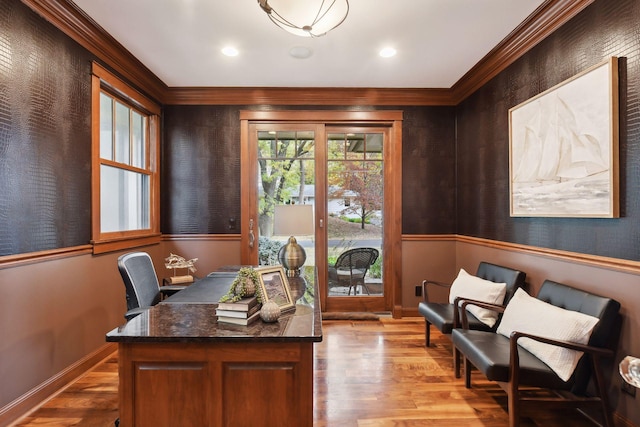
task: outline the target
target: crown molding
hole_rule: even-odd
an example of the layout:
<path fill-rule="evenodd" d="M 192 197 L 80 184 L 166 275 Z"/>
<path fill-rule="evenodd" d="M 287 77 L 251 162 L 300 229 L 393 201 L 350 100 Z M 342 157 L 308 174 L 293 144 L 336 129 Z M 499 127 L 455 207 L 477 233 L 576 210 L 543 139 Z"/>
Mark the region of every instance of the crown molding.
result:
<path fill-rule="evenodd" d="M 168 89 L 166 99 L 168 104 L 181 105 L 325 105 L 348 106 L 412 106 L 427 105 L 450 106 L 455 105 L 449 89 L 398 89 L 376 88 L 295 88 L 217 87 L 172 87 Z"/>
<path fill-rule="evenodd" d="M 70 0 L 22 0 L 22 2 L 92 53 L 102 62 L 143 91 L 163 104 L 182 105 L 329 105 L 344 106 L 373 105 L 386 106 L 455 106 L 464 100 L 562 25 L 591 4 L 595 0 L 548 0 L 450 88 L 437 89 L 429 88 L 327 88 L 221 87 L 168 87 L 153 73 Z"/>
<path fill-rule="evenodd" d="M 548 0 L 532 13 L 528 19 L 524 21 L 459 80 L 451 89 L 451 95 L 457 105 L 518 59 L 557 29 L 591 4 L 595 0 Z"/>
<path fill-rule="evenodd" d="M 167 89 L 166 85 L 135 57 L 93 20 L 72 2 L 68 0 L 21 0 L 24 4 L 97 57 L 102 62 L 139 89 L 158 101 L 162 102 Z"/>

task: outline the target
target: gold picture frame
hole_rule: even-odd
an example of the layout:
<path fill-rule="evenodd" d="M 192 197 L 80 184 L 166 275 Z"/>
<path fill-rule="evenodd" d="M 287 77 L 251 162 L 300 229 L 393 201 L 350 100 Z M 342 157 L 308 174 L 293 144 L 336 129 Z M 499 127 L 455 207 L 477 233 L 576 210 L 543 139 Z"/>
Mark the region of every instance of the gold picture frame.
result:
<path fill-rule="evenodd" d="M 619 218 L 619 94 L 618 57 L 612 57 L 591 67 L 569 79 L 510 109 L 509 114 L 509 169 L 510 215 L 514 217 L 574 217 Z"/>
<path fill-rule="evenodd" d="M 258 273 L 263 304 L 269 301 L 275 301 L 283 312 L 294 309 L 295 307 L 287 277 L 282 266 L 270 266 L 266 267 L 258 267 L 254 269 Z"/>

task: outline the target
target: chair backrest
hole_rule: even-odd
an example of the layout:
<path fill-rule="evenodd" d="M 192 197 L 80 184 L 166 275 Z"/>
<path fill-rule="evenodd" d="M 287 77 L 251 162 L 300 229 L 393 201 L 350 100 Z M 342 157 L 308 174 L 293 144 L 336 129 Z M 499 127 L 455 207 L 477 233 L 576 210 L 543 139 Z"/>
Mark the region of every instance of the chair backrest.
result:
<path fill-rule="evenodd" d="M 130 310 L 134 308 L 152 306 L 158 303 L 161 299 L 159 284 L 151 257 L 146 252 L 135 252 L 122 255 L 118 258 L 118 268 L 124 282 L 126 291 L 127 309 Z"/>
<path fill-rule="evenodd" d="M 354 248 L 341 253 L 335 263 L 335 268 L 345 268 L 363 270 L 365 274 L 372 264 L 374 264 L 378 257 L 379 253 L 377 249 L 373 248 Z"/>
<path fill-rule="evenodd" d="M 484 261 L 479 263 L 476 276 L 486 280 L 498 283 L 506 283 L 506 292 L 504 302 L 505 306 L 512 297 L 517 289 L 525 286 L 526 273 L 511 268 L 493 264 Z"/>
<path fill-rule="evenodd" d="M 545 280 L 537 296 L 538 299 L 561 308 L 586 314 L 600 319 L 592 331 L 588 344 L 595 347 L 607 347 L 615 337 L 612 331 L 620 329 L 615 327 L 619 319 L 620 303 L 610 298 L 604 297 L 581 290 L 573 288 L 563 284 L 549 280 Z M 576 394 L 583 394 L 588 384 L 591 370 L 589 366 L 590 362 L 587 357 L 582 357 L 569 381 L 573 383 L 572 392 Z"/>

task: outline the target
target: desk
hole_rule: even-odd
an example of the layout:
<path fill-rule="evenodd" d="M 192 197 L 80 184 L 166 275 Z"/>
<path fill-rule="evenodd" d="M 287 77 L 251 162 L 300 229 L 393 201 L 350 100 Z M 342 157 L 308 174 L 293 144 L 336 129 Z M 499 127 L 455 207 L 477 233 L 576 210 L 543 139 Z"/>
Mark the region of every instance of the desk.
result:
<path fill-rule="evenodd" d="M 119 403 L 121 427 L 194 426 L 313 426 L 313 343 L 322 340 L 321 315 L 316 285 L 308 286 L 303 278 L 288 278 L 296 302 L 296 310 L 285 314 L 275 323 L 256 322 L 249 326 L 217 323 L 215 312 L 217 298 L 228 290 L 229 276 L 221 274 L 202 279 L 106 335 L 107 341 L 119 343 Z"/>

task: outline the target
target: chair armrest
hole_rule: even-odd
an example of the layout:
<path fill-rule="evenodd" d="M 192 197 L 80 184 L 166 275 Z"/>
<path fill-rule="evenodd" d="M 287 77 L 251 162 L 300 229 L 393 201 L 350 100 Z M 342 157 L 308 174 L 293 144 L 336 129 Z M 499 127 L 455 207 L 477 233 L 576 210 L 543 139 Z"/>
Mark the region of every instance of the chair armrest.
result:
<path fill-rule="evenodd" d="M 513 391 L 517 390 L 519 385 L 519 357 L 517 340 L 521 338 L 527 338 L 544 343 L 578 351 L 589 354 L 592 358 L 591 362 L 594 371 L 598 371 L 600 367 L 598 360 L 601 357 L 613 357 L 614 353 L 611 349 L 592 346 L 549 338 L 517 331 L 513 331 L 510 335 L 510 389 Z M 599 373 L 596 372 L 596 376 L 600 376 Z"/>
<path fill-rule="evenodd" d="M 517 331 L 513 331 L 510 336 L 510 345 L 512 349 L 516 348 L 517 340 L 521 338 L 527 338 L 544 343 L 565 348 L 603 357 L 613 356 L 613 352 L 611 349 L 591 346 L 584 344 L 577 343 L 559 340 Z"/>
<path fill-rule="evenodd" d="M 451 284 L 443 282 L 431 280 L 422 280 L 422 288 L 423 292 L 422 293 L 424 302 L 429 302 L 428 297 L 428 285 L 433 285 L 441 287 L 450 288 Z"/>
<path fill-rule="evenodd" d="M 504 313 L 505 309 L 505 306 L 485 302 L 471 299 L 467 299 L 463 297 L 458 297 L 454 299 L 454 327 L 460 327 L 460 326 L 464 329 L 469 329 L 468 316 L 467 317 L 466 307 L 469 305 L 475 305 L 487 309 L 495 311 L 499 313 Z M 458 317 L 461 312 L 461 323 L 458 318 Z"/>
<path fill-rule="evenodd" d="M 170 296 L 186 288 L 188 286 L 182 285 L 162 285 L 164 286 L 160 286 L 160 293 L 164 295 L 165 296 Z"/>
<path fill-rule="evenodd" d="M 126 312 L 124 318 L 128 321 L 130 320 L 149 309 L 149 307 L 136 307 Z"/>

